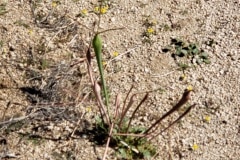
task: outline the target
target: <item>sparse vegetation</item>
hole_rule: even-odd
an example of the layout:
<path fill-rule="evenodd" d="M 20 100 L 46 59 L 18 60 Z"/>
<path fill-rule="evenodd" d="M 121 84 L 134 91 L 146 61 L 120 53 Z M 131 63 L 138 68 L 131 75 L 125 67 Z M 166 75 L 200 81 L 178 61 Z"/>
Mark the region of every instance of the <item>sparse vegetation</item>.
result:
<path fill-rule="evenodd" d="M 218 152 L 212 142 L 217 141 L 222 152 L 216 158 L 225 156 L 232 159 L 236 153 L 233 149 L 229 154 L 225 147 L 236 147 L 235 133 L 237 133 L 235 116 L 230 112 L 235 111 L 237 99 L 234 95 L 238 92 L 238 87 L 231 87 L 236 83 L 238 67 L 237 42 L 233 40 L 237 35 L 236 18 L 228 15 L 236 10 L 236 6 L 230 12 L 219 13 L 219 7 L 226 2 L 221 2 L 210 11 L 205 8 L 206 3 L 211 6 L 216 2 L 194 1 L 190 2 L 166 1 L 112 1 L 108 0 L 88 1 L 73 0 L 69 1 L 54 0 L 50 1 L 36 0 L 24 1 L 0 1 L 0 56 L 0 159 L 14 158 L 21 160 L 28 158 L 37 159 L 57 159 L 61 160 L 70 159 L 125 159 L 192 159 L 202 157 L 206 159 Z M 219 130 L 214 136 L 201 136 L 208 133 L 216 131 L 215 124 Z M 225 144 L 225 140 L 219 142 L 216 138 L 226 138 L 229 143 Z M 196 104 L 199 107 L 187 116 Z M 227 117 L 220 116 L 227 112 Z M 230 132 L 229 138 L 224 137 Z M 190 102 L 190 96 L 194 99 Z"/>
<path fill-rule="evenodd" d="M 151 44 L 153 43 L 152 36 L 156 35 L 157 34 L 157 30 L 156 25 L 157 25 L 157 21 L 151 17 L 147 16 L 144 21 L 143 24 L 143 25 L 145 28 L 145 30 L 142 35 L 143 41 L 143 43 L 147 43 Z"/>
<path fill-rule="evenodd" d="M 188 64 L 177 63 L 184 71 L 190 64 L 195 64 L 199 65 L 203 63 L 208 64 L 210 63 L 209 55 L 202 49 L 199 49 L 199 48 L 196 43 L 192 43 L 188 44 L 183 41 L 182 40 L 177 38 L 173 38 L 171 41 L 171 45 L 170 45 L 166 47 L 161 51 L 166 52 L 172 52 L 172 56 L 174 59 L 181 58 L 189 59 L 189 60 Z"/>
<path fill-rule="evenodd" d="M 1 4 L 0 5 L 0 16 L 1 16 L 7 13 L 8 11 L 6 9 L 6 5 L 7 4 L 3 3 Z"/>
<path fill-rule="evenodd" d="M 189 43 L 189 44 L 178 38 L 172 38 L 171 40 L 171 44 L 162 49 L 162 53 L 163 51 L 165 53 L 170 52 L 172 57 L 175 61 L 179 68 L 183 73 L 183 75 L 179 78 L 181 81 L 185 79 L 186 77 L 185 70 L 187 70 L 189 68 L 195 67 L 198 65 L 205 64 L 209 64 L 211 63 L 210 58 L 208 53 L 207 53 L 202 49 L 200 49 L 196 43 Z M 210 42 L 209 42 L 210 44 L 212 43 Z"/>
<path fill-rule="evenodd" d="M 86 56 L 88 60 L 88 72 L 91 80 L 92 86 L 98 102 L 99 114 L 100 114 L 96 122 L 96 128 L 97 137 L 101 137 L 101 143 L 107 143 L 105 153 L 103 157 L 103 160 L 107 159 L 106 158 L 108 147 L 110 146 L 114 147 L 121 158 L 128 159 L 148 159 L 156 154 L 156 148 L 152 145 L 150 140 L 154 139 L 159 133 L 155 131 L 157 129 L 162 120 L 166 118 L 176 111 L 188 101 L 190 97 L 191 88 L 185 91 L 182 98 L 174 107 L 161 117 L 153 124 L 149 128 L 145 128 L 142 126 L 136 126 L 131 123 L 135 117 L 135 115 L 139 109 L 148 98 L 149 93 L 147 92 L 132 113 L 128 113 L 133 106 L 133 104 L 136 100 L 135 99 L 136 93 L 130 96 L 133 86 L 129 91 L 122 106 L 118 96 L 116 97 L 115 102 L 115 107 L 109 103 L 109 96 L 106 87 L 106 83 L 104 75 L 102 55 L 102 41 L 98 32 L 94 36 L 92 43 L 97 61 L 101 80 L 101 88 L 95 79 L 94 78 L 91 65 L 91 58 L 90 48 L 89 48 Z M 146 23 L 147 28 L 146 35 L 148 37 L 156 31 L 152 28 L 157 22 L 148 22 L 148 19 Z M 164 131 L 171 127 L 175 123 L 177 122 L 189 112 L 194 105 L 193 105 L 188 108 L 185 111 L 179 118 L 170 124 Z M 101 94 L 101 89 L 102 87 L 104 95 L 102 98 Z M 101 20 L 100 15 L 104 13 L 99 12 L 99 21 Z M 127 101 L 130 95 L 129 103 Z M 102 5 L 100 3 L 100 11 Z M 103 99 L 105 99 L 105 103 L 103 103 Z M 109 30 L 103 31 L 105 32 Z"/>

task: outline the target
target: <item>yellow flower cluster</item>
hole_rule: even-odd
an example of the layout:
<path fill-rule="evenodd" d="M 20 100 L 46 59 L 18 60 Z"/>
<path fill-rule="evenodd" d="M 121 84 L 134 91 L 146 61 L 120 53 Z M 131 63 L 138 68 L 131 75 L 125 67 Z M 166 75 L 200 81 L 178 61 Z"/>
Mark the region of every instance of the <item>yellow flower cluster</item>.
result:
<path fill-rule="evenodd" d="M 147 29 L 147 33 L 152 34 L 154 33 L 154 29 L 150 27 Z"/>
<path fill-rule="evenodd" d="M 108 5 L 104 6 L 100 7 L 102 8 L 98 7 L 96 7 L 95 6 L 94 11 L 98 13 L 100 12 L 100 14 L 105 14 L 108 10 L 109 9 Z"/>
<path fill-rule="evenodd" d="M 190 84 L 187 88 L 188 91 L 193 91 L 193 88 Z"/>
<path fill-rule="evenodd" d="M 88 12 L 87 9 L 83 9 L 82 11 L 81 9 L 81 13 L 84 15 L 87 15 Z"/>
<path fill-rule="evenodd" d="M 52 6 L 53 8 L 57 7 L 57 5 L 61 4 L 59 0 L 54 0 L 56 1 L 52 1 Z"/>
<path fill-rule="evenodd" d="M 29 35 L 33 35 L 33 30 L 31 29 L 28 30 Z"/>
<path fill-rule="evenodd" d="M 88 112 L 92 112 L 92 110 L 90 106 L 89 106 L 87 107 L 86 108 L 87 113 Z"/>
<path fill-rule="evenodd" d="M 58 5 L 57 4 L 54 0 L 52 3 L 52 7 L 54 8 Z"/>
<path fill-rule="evenodd" d="M 114 51 L 113 54 L 114 57 L 116 57 L 120 54 L 116 51 Z"/>
<path fill-rule="evenodd" d="M 199 149 L 199 147 L 196 143 L 194 144 L 193 144 L 192 148 L 194 151 Z"/>
<path fill-rule="evenodd" d="M 204 120 L 209 123 L 211 121 L 211 117 L 207 115 L 204 117 Z"/>

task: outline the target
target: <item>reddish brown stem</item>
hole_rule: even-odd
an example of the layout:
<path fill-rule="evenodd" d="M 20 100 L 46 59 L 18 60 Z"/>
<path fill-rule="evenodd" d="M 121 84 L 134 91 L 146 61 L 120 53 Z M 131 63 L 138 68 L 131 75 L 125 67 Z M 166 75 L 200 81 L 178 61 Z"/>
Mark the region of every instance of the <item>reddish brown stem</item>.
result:
<path fill-rule="evenodd" d="M 150 131 L 156 126 L 164 119 L 170 115 L 175 111 L 177 110 L 187 102 L 190 98 L 190 92 L 192 91 L 186 90 L 183 94 L 182 98 L 180 100 L 171 110 L 166 113 L 153 124 L 143 133 L 145 134 L 149 134 Z"/>
<path fill-rule="evenodd" d="M 150 141 L 159 135 L 164 132 L 171 127 L 176 123 L 181 120 L 184 116 L 190 112 L 190 110 L 197 104 L 194 104 L 190 106 L 183 114 L 178 117 L 178 119 L 177 119 L 173 122 L 166 128 L 160 132 L 153 136 L 149 139 Z"/>
<path fill-rule="evenodd" d="M 129 109 L 133 104 L 135 100 L 134 99 L 136 95 L 135 93 L 134 95 L 132 95 L 128 104 L 128 105 L 123 112 L 119 123 L 119 127 L 121 127 L 122 123 L 123 120 L 126 114 Z"/>
<path fill-rule="evenodd" d="M 133 86 L 131 86 L 130 90 L 128 92 L 126 98 L 125 96 L 124 104 L 122 108 L 122 114 L 121 112 L 122 116 L 120 117 L 123 117 L 124 111 L 126 106 L 127 100 L 133 88 Z"/>
<path fill-rule="evenodd" d="M 129 128 L 131 124 L 131 122 L 135 115 L 137 111 L 140 107 L 146 100 L 147 99 L 149 94 L 147 92 L 146 94 L 142 100 L 136 108 L 132 114 L 129 120 L 128 126 L 127 127 L 127 131 L 126 132 L 128 133 Z"/>

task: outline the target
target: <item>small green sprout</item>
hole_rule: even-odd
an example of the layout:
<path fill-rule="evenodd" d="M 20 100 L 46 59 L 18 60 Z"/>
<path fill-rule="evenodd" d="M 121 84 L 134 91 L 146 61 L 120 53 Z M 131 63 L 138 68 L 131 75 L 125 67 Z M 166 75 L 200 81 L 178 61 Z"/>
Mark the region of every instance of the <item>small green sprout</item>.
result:
<path fill-rule="evenodd" d="M 143 39 L 143 42 L 146 43 L 152 44 L 153 41 L 152 41 L 151 37 L 154 35 L 156 35 L 156 30 L 157 20 L 155 19 L 150 18 L 152 17 L 146 16 L 148 17 L 144 20 L 143 25 L 144 27 L 145 25 L 145 30 L 142 35 Z"/>

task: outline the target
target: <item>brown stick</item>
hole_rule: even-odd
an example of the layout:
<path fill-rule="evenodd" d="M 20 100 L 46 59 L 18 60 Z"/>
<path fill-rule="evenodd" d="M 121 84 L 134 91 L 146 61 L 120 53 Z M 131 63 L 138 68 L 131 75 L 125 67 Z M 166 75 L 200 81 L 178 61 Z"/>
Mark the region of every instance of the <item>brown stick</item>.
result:
<path fill-rule="evenodd" d="M 107 140 L 107 144 L 105 150 L 104 155 L 102 159 L 105 160 L 107 155 L 107 153 L 109 146 L 110 142 L 113 129 L 114 125 L 114 123 L 112 123 L 111 126 L 109 133 L 109 136 Z"/>

